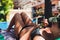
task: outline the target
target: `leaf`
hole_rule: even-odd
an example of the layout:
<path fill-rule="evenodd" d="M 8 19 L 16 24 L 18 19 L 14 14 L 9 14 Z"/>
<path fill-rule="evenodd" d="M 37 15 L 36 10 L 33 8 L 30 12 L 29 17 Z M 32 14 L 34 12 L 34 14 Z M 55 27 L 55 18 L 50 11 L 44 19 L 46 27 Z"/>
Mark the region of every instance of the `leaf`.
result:
<path fill-rule="evenodd" d="M 13 2 L 12 0 L 1 0 L 0 5 L 0 14 L 1 14 L 5 15 L 9 13 L 10 9 L 13 9 L 13 5 L 14 7 Z"/>

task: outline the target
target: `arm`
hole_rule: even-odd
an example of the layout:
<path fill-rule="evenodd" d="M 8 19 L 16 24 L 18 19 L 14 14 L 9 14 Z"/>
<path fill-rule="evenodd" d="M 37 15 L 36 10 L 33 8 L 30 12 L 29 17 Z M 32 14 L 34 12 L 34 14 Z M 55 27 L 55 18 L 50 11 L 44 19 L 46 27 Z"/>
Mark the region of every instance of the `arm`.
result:
<path fill-rule="evenodd" d="M 33 31 L 34 27 L 33 26 L 30 30 L 29 28 L 29 31 L 23 35 L 20 39 L 21 40 L 30 40 L 30 36 L 32 31 Z"/>
<path fill-rule="evenodd" d="M 30 36 L 33 30 L 39 27 L 40 26 L 36 27 L 38 26 L 32 26 L 28 31 L 28 32 L 23 35 L 20 39 L 21 40 L 30 40 Z"/>
<path fill-rule="evenodd" d="M 14 24 L 14 17 L 13 17 L 7 29 L 7 31 L 8 33 Z"/>

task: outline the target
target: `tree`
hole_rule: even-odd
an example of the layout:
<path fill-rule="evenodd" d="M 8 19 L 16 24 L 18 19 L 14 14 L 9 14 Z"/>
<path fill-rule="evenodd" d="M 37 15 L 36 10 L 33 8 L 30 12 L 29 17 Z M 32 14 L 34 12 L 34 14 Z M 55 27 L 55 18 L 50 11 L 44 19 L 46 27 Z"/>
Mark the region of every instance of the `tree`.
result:
<path fill-rule="evenodd" d="M 13 1 L 11 0 L 0 0 L 0 21 L 6 21 L 6 16 L 10 10 L 11 9 L 13 8 Z"/>

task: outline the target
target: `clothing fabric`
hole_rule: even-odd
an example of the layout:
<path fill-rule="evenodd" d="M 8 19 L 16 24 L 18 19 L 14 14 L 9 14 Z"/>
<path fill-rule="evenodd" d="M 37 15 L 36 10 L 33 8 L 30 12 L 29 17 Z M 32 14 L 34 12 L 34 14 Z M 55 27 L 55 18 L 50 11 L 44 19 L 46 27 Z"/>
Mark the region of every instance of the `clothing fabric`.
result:
<path fill-rule="evenodd" d="M 7 32 L 4 30 L 3 29 L 1 33 L 4 37 L 4 40 L 16 40 L 16 37 L 13 30 L 9 31 L 11 32 Z"/>

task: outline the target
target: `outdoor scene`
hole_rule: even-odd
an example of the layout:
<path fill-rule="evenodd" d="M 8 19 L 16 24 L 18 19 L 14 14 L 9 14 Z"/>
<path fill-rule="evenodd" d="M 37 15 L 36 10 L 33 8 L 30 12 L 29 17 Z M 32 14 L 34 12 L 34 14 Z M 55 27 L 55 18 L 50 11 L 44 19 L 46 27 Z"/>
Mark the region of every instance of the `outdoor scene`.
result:
<path fill-rule="evenodd" d="M 0 0 L 0 40 L 60 40 L 60 0 Z"/>

